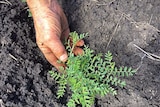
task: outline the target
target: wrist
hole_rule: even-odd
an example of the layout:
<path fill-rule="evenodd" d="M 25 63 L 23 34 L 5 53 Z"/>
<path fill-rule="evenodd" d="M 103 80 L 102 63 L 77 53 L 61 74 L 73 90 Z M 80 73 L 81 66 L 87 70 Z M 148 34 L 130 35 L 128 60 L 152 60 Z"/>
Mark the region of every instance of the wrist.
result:
<path fill-rule="evenodd" d="M 29 7 L 30 5 L 32 7 L 33 6 L 46 5 L 50 5 L 52 3 L 57 3 L 57 0 L 26 0 L 26 1 Z"/>
<path fill-rule="evenodd" d="M 56 0 L 26 0 L 27 2 L 27 4 L 32 14 L 35 15 L 33 14 L 37 12 L 36 11 L 40 9 L 45 8 L 56 7 L 54 6 L 58 4 L 58 1 Z"/>

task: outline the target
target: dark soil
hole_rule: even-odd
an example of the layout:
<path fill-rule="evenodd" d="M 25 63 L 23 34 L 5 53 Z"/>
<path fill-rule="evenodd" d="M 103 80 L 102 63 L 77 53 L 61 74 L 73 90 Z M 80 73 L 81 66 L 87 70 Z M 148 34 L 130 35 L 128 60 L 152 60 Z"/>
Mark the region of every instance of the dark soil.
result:
<path fill-rule="evenodd" d="M 130 66 L 139 71 L 132 77 L 126 78 L 127 84 L 125 88 L 118 88 L 118 95 L 114 96 L 108 95 L 104 98 L 97 98 L 94 107 L 160 107 L 160 58 L 150 56 L 156 55 L 160 56 L 160 29 L 160 5 L 160 0 L 60 0 L 61 4 L 65 11 L 68 18 L 71 30 L 72 31 L 76 30 L 80 33 L 88 32 L 90 36 L 85 39 L 85 42 L 97 53 L 101 52 L 104 53 L 110 50 L 113 54 L 114 60 L 117 64 L 117 66 Z M 24 9 L 27 5 L 25 3 L 21 3 L 20 0 L 10 0 L 11 4 L 0 3 L 0 107 L 65 107 L 69 94 L 67 91 L 66 96 L 60 99 L 56 99 L 56 94 L 57 86 L 47 72 L 52 69 L 52 66 L 47 62 L 37 46 L 35 40 L 35 33 L 32 18 L 27 18 L 28 12 Z"/>

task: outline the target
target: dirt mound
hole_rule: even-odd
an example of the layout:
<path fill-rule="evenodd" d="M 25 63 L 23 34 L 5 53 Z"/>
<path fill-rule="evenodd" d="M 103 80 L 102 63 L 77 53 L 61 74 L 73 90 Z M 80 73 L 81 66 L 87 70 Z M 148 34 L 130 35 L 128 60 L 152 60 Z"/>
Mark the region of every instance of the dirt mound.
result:
<path fill-rule="evenodd" d="M 125 78 L 127 82 L 127 86 L 123 89 L 117 88 L 118 92 L 117 96 L 108 95 L 104 98 L 97 98 L 94 107 L 160 107 L 160 45 L 160 31 L 157 29 L 160 29 L 160 0 L 106 0 L 60 0 L 61 4 L 65 11 L 68 18 L 71 30 L 72 31 L 76 30 L 80 33 L 88 32 L 90 36 L 85 39 L 85 42 L 93 49 L 97 52 L 106 53 L 109 49 L 113 54 L 114 60 L 117 64 L 117 66 L 131 66 L 136 69 L 139 71 L 131 78 Z M 35 33 L 32 18 L 27 17 L 28 13 L 24 8 L 27 6 L 19 0 L 10 0 L 10 3 L 0 3 L 0 79 L 0 107 L 65 107 L 68 97 L 70 93 L 66 93 L 65 97 L 56 100 L 56 94 L 57 86 L 47 72 L 52 69 L 52 66 L 47 62 L 37 46 L 35 40 Z"/>

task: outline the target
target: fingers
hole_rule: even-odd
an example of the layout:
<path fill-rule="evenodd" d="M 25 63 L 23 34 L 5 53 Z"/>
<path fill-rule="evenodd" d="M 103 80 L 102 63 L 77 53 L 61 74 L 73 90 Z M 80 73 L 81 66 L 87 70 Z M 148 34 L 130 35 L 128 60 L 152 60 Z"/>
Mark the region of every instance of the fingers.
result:
<path fill-rule="evenodd" d="M 46 44 L 51 51 L 56 57 L 58 59 L 63 62 L 67 61 L 68 56 L 64 46 L 63 45 L 61 41 L 57 36 L 54 36 L 51 38 L 50 39 Z"/>
<path fill-rule="evenodd" d="M 61 24 L 58 16 L 56 15 L 58 14 L 52 13 L 50 10 L 47 15 L 42 16 L 39 18 L 36 17 L 35 24 L 36 31 L 37 35 L 36 36 L 37 42 L 42 42 L 46 47 L 50 49 L 50 51 L 54 54 L 56 58 L 63 62 L 65 62 L 67 59 L 68 58 L 67 53 L 60 39 L 62 31 L 61 32 L 62 28 L 61 30 Z M 65 32 L 65 35 L 67 35 L 67 32 Z M 67 29 L 68 33 L 70 32 Z"/>
<path fill-rule="evenodd" d="M 83 49 L 81 48 L 80 47 L 84 45 L 84 41 L 83 40 L 79 40 L 76 44 L 73 50 L 73 53 L 76 55 L 82 55 L 83 53 Z M 70 44 L 67 45 L 70 45 L 72 47 L 73 46 L 72 39 L 73 38 L 69 38 Z"/>
<path fill-rule="evenodd" d="M 67 28 L 62 32 L 61 36 L 61 40 L 64 42 L 68 39 L 70 31 L 70 30 L 71 29 Z"/>
<path fill-rule="evenodd" d="M 65 64 L 61 63 L 58 63 L 58 60 L 52 51 L 44 45 L 40 46 L 41 45 L 38 45 L 40 49 L 44 55 L 46 59 L 47 59 L 49 63 L 56 67 L 57 70 L 58 68 L 58 71 L 61 71 L 61 67 L 65 67 Z"/>
<path fill-rule="evenodd" d="M 76 46 L 83 46 L 84 45 L 84 41 L 83 40 L 79 40 L 76 44 Z"/>
<path fill-rule="evenodd" d="M 75 47 L 73 51 L 74 54 L 77 55 L 82 55 L 83 53 L 83 49 L 82 49 L 79 47 Z"/>
<path fill-rule="evenodd" d="M 82 48 L 79 48 L 84 45 L 84 41 L 83 40 L 79 40 L 76 44 L 76 46 L 74 48 L 73 53 L 76 55 L 82 55 L 83 53 L 84 52 Z"/>

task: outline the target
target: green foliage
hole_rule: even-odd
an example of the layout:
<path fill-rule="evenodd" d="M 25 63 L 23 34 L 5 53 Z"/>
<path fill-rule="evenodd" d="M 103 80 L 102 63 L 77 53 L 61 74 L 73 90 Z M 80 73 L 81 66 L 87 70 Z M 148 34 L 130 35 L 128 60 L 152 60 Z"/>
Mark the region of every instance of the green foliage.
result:
<path fill-rule="evenodd" d="M 26 0 L 21 0 L 22 2 L 26 2 Z"/>
<path fill-rule="evenodd" d="M 28 13 L 28 17 L 32 17 L 32 15 L 29 9 L 27 8 Z M 22 2 L 26 2 L 26 0 L 21 0 Z"/>
<path fill-rule="evenodd" d="M 57 92 L 58 98 L 63 96 L 65 91 L 66 85 L 68 84 L 71 91 L 72 91 L 72 95 L 67 104 L 68 107 L 76 107 L 76 104 L 80 104 L 84 107 L 91 107 L 92 104 L 94 104 L 94 100 L 96 96 L 100 96 L 102 97 L 109 93 L 114 95 L 118 94 L 114 88 L 116 86 L 124 87 L 126 85 L 125 81 L 123 81 L 118 77 L 131 76 L 136 72 L 136 71 L 131 68 L 125 67 L 121 67 L 119 68 L 115 67 L 115 62 L 112 62 L 112 54 L 108 51 L 104 56 L 102 59 L 103 55 L 99 54 L 95 55 L 93 50 L 92 50 L 88 47 L 85 44 L 84 48 L 84 52 L 83 55 L 74 56 L 73 52 L 74 46 L 75 46 L 77 42 L 87 36 L 86 34 L 80 34 L 79 36 L 77 32 L 72 32 L 71 31 L 70 36 L 72 39 L 72 47 L 71 44 L 70 46 L 71 42 L 70 40 L 68 40 L 66 49 L 67 49 L 69 57 L 68 56 L 68 60 L 66 63 L 67 67 L 64 71 L 65 73 L 63 74 L 52 71 L 49 72 L 51 75 L 59 85 L 58 94 Z"/>
<path fill-rule="evenodd" d="M 27 8 L 28 13 L 28 17 L 32 17 L 32 14 L 30 10 L 28 9 Z"/>

